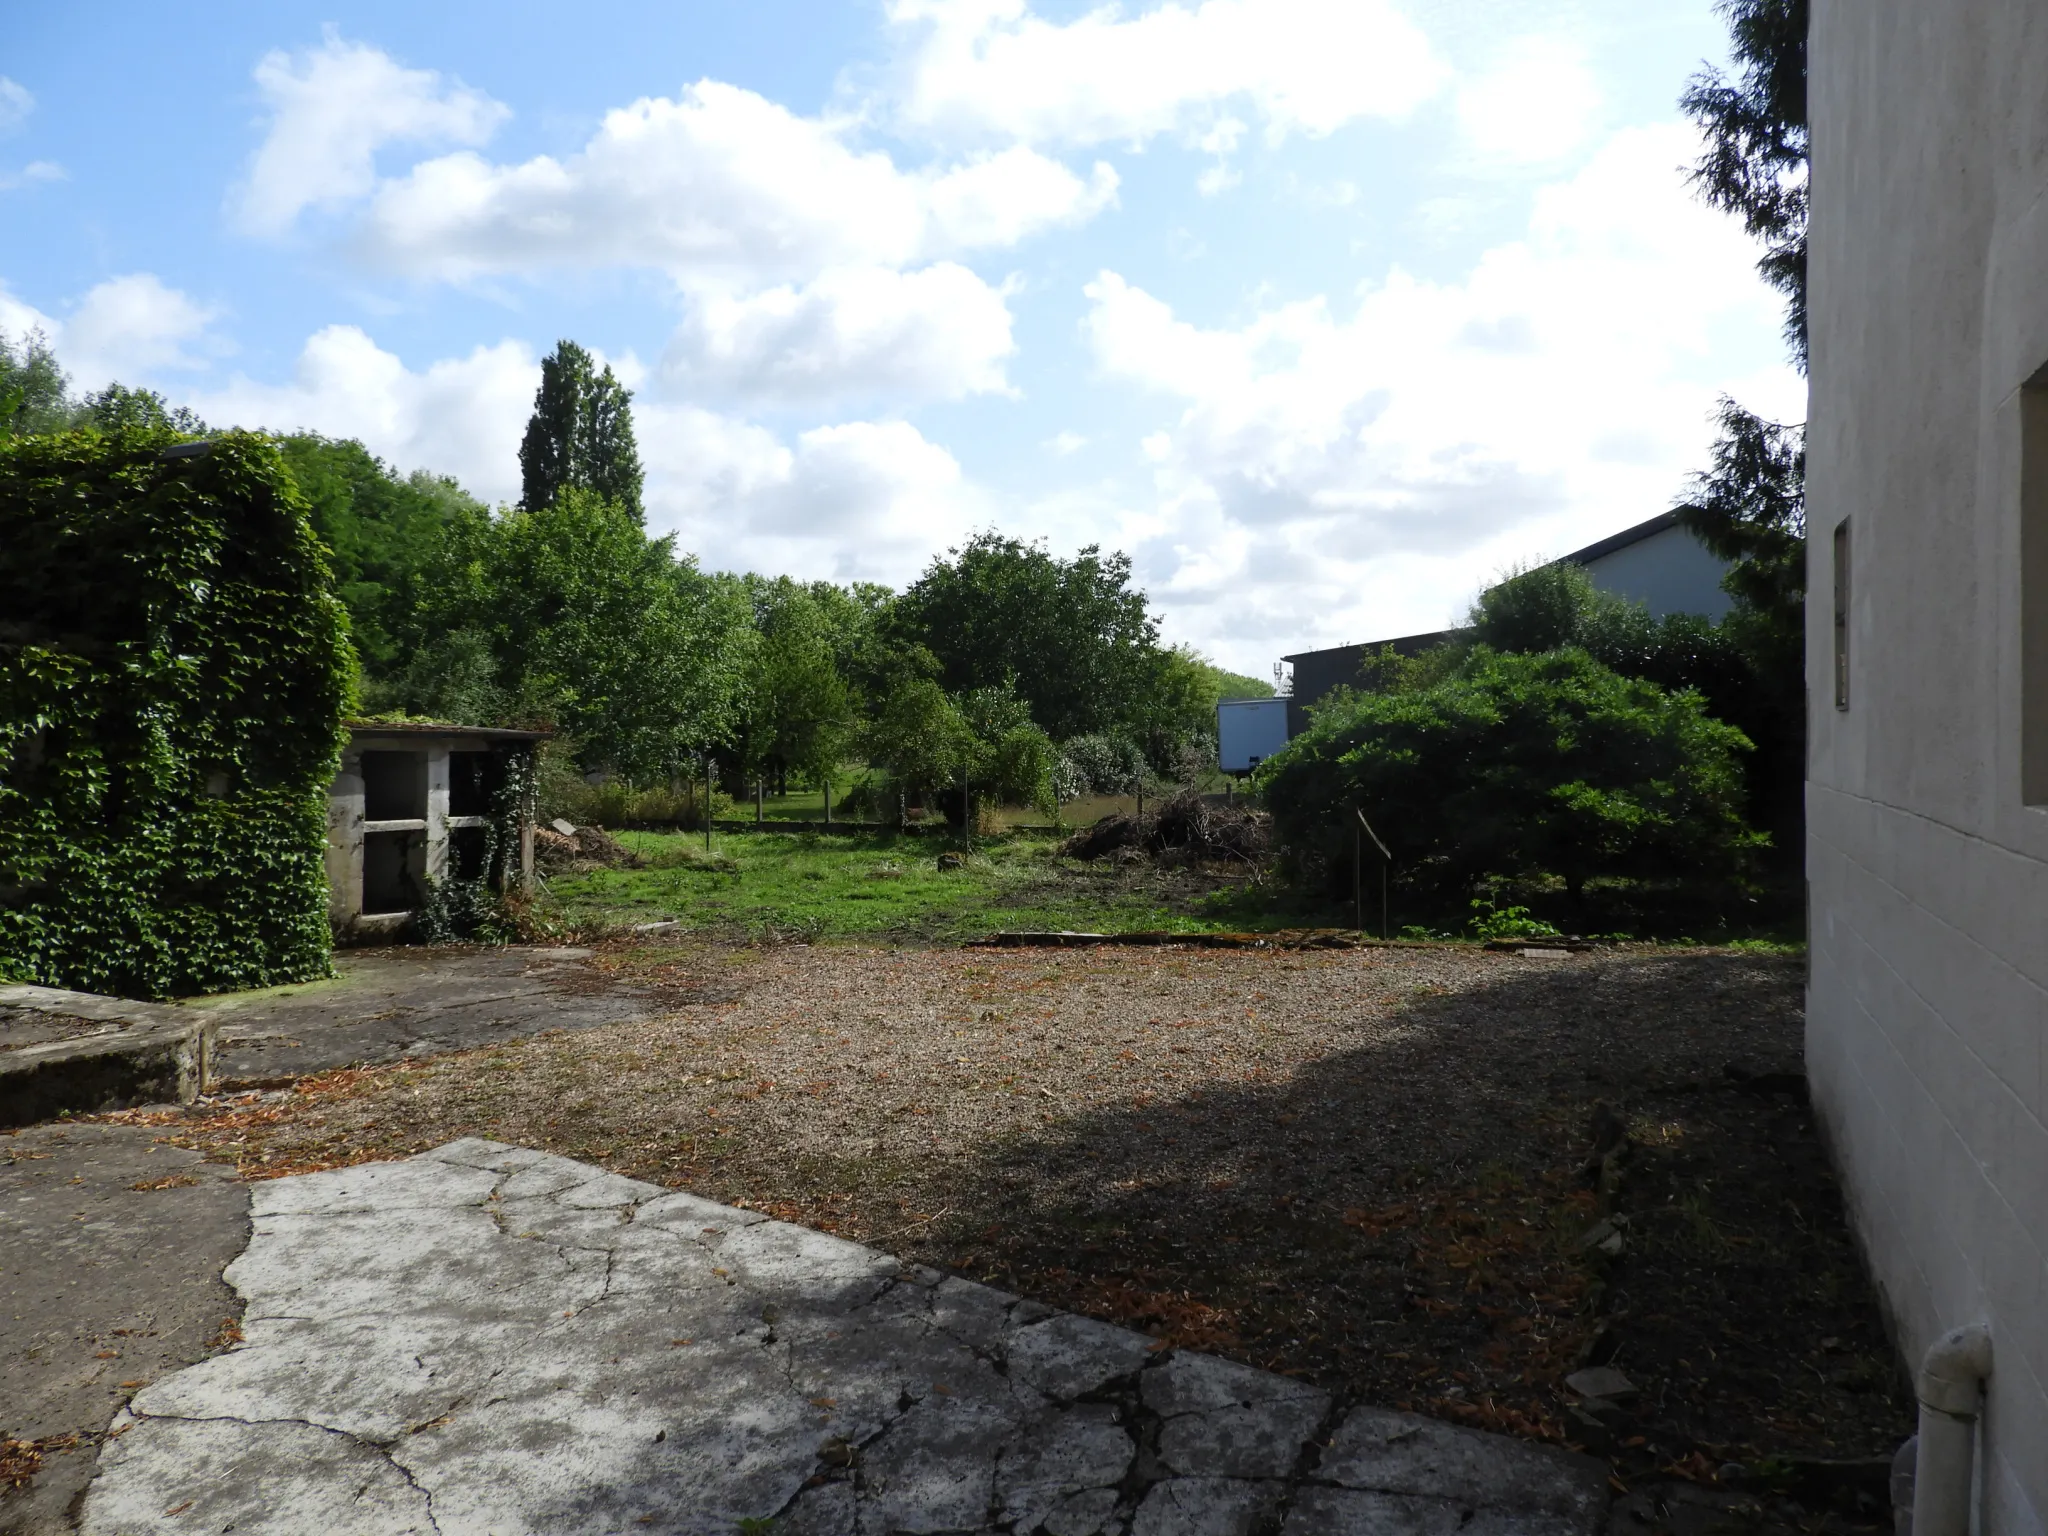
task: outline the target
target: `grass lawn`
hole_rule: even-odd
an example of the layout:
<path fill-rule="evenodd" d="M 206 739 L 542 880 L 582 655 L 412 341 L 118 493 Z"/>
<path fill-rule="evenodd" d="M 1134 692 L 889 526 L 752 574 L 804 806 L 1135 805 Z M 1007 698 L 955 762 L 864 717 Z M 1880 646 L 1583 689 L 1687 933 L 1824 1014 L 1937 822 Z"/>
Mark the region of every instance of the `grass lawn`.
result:
<path fill-rule="evenodd" d="M 601 927 L 679 918 L 693 928 L 740 936 L 858 937 L 874 934 L 952 942 L 1002 930 L 1177 931 L 1268 929 L 1301 924 L 1304 919 L 1261 886 L 1197 871 L 1082 863 L 1057 857 L 1054 838 L 1015 835 L 979 843 L 960 869 L 941 871 L 937 860 L 957 846 L 940 836 L 865 834 L 716 833 L 708 854 L 701 835 L 624 831 L 617 840 L 647 860 L 647 868 L 603 870 L 551 880 L 551 889 L 571 922 Z"/>

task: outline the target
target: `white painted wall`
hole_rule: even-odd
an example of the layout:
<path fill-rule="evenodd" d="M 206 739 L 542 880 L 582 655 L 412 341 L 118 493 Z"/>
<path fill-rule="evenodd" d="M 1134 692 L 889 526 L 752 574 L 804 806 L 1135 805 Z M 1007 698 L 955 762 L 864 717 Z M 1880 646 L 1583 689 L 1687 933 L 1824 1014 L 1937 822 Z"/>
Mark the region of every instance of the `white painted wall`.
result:
<path fill-rule="evenodd" d="M 1630 600 L 1644 603 L 1653 619 L 1676 613 L 1691 613 L 1718 620 L 1732 608 L 1732 599 L 1719 586 L 1727 566 L 1686 529 L 1672 526 L 1588 563 L 1584 567 L 1595 586 Z"/>
<path fill-rule="evenodd" d="M 1808 856 L 1813 927 L 1807 1052 L 1815 1099 L 1844 1175 L 1845 1193 L 1910 1362 L 1945 1328 L 1988 1320 L 1996 1352 L 1985 1423 L 1982 1530 L 2039 1534 L 2048 1515 L 2048 1056 L 2048 811 L 2025 805 L 2020 785 L 2021 385 L 2048 361 L 2048 2 L 2032 0 L 1816 0 L 1811 59 L 1814 166 L 1811 278 L 1813 352 L 1808 477 L 1811 735 Z M 1832 530 L 1850 519 L 1850 701 L 1838 712 L 1832 692 Z"/>

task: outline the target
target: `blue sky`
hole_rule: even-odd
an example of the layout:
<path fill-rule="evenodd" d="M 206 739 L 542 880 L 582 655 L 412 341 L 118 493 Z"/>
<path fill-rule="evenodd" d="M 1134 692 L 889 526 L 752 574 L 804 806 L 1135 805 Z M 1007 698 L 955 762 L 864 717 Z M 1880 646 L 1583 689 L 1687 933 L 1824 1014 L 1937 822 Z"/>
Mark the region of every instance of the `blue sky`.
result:
<path fill-rule="evenodd" d="M 79 387 L 146 382 L 217 422 L 357 436 L 399 468 L 445 471 L 493 501 L 517 495 L 516 447 L 544 351 L 564 335 L 597 349 L 634 385 L 651 523 L 713 567 L 900 582 L 975 528 L 1130 550 L 1170 637 L 1262 676 L 1283 651 L 1438 627 L 1505 566 L 1574 547 L 1665 509 L 1703 458 L 1718 393 L 1796 420 L 1802 399 L 1741 231 L 1688 196 L 1682 172 L 1696 145 L 1673 105 L 1687 75 L 1725 48 L 1708 0 L 1191 0 L 1108 9 L 1020 0 L 671 4 L 209 5 L 197 13 L 79 3 L 13 19 L 0 70 L 0 330 L 45 329 Z"/>

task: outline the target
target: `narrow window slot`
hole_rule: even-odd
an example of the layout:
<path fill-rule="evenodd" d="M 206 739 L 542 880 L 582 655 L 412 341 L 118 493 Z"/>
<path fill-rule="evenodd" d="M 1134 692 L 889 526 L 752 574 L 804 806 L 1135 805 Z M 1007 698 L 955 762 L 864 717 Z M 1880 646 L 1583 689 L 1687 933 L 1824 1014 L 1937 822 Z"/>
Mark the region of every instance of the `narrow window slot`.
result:
<path fill-rule="evenodd" d="M 2021 391 L 2021 474 L 2019 490 L 2020 538 L 2020 728 L 2022 797 L 2025 804 L 2048 807 L 2048 368 L 2042 369 Z"/>
<path fill-rule="evenodd" d="M 1849 624 L 1851 581 L 1850 524 L 1845 519 L 1836 526 L 1833 536 L 1833 675 L 1835 708 L 1847 711 L 1850 699 L 1850 633 Z"/>

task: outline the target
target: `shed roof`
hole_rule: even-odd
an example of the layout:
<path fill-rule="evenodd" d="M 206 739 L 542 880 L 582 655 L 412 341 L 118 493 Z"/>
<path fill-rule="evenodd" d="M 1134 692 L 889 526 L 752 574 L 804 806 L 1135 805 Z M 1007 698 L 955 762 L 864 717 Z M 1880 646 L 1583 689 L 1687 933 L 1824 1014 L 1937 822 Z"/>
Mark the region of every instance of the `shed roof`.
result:
<path fill-rule="evenodd" d="M 1558 563 L 1585 565 L 1679 525 L 1678 514 L 1670 510 L 1562 557 Z"/>
<path fill-rule="evenodd" d="M 1377 651 L 1390 646 L 1398 656 L 1411 657 L 1445 639 L 1450 631 L 1439 630 L 1394 638 L 1330 647 L 1283 656 L 1282 660 L 1292 663 L 1345 652 Z"/>
<path fill-rule="evenodd" d="M 546 731 L 473 726 L 429 721 L 384 722 L 369 720 L 352 720 L 344 722 L 352 737 L 379 735 L 452 736 L 485 741 L 536 741 L 550 739 L 553 733 Z"/>

